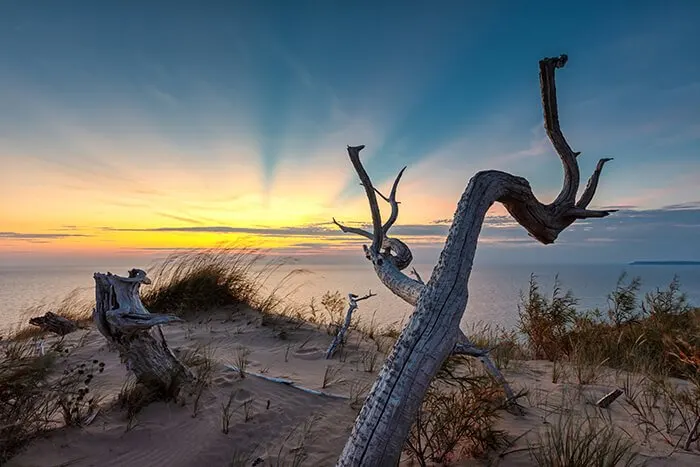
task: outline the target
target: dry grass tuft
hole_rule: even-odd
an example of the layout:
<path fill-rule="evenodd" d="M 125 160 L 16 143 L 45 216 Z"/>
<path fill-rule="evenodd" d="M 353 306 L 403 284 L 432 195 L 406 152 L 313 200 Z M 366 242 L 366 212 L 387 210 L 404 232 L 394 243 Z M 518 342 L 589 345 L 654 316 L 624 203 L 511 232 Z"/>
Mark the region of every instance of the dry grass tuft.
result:
<path fill-rule="evenodd" d="M 342 367 L 339 366 L 327 365 L 324 374 L 322 384 L 322 388 L 326 388 L 331 385 L 341 383 L 345 381 L 342 377 Z"/>
<path fill-rule="evenodd" d="M 590 467 L 625 466 L 634 465 L 637 456 L 632 450 L 634 443 L 620 434 L 610 425 L 603 425 L 590 417 L 578 418 L 569 414 L 558 417 L 555 423 L 548 424 L 544 432 L 539 434 L 539 442 L 530 448 L 530 453 L 533 459 L 539 466 L 553 467 Z"/>
<path fill-rule="evenodd" d="M 62 375 L 54 375 L 55 365 L 62 356 L 55 350 L 50 350 L 44 355 L 37 355 L 36 341 L 28 340 L 14 340 L 6 343 L 1 347 L 0 364 L 0 463 L 3 463 L 30 441 L 43 432 L 65 425 L 79 426 L 83 424 L 89 416 L 97 410 L 100 398 L 91 392 L 90 387 L 94 378 L 103 371 L 104 363 L 95 360 L 66 369 Z"/>
<path fill-rule="evenodd" d="M 53 398 L 49 396 L 44 388 L 48 383 L 48 378 L 55 361 L 55 355 L 51 353 L 44 356 L 37 356 L 33 343 L 26 341 L 15 341 L 5 345 L 0 362 L 0 463 L 4 462 L 36 436 L 47 429 L 58 408 Z"/>
<path fill-rule="evenodd" d="M 455 462 L 467 458 L 481 457 L 503 445 L 505 441 L 504 433 L 494 429 L 494 424 L 503 405 L 503 389 L 488 376 L 473 373 L 469 367 L 459 367 L 458 363 L 466 361 L 461 358 L 449 359 L 427 392 L 403 450 L 409 458 L 422 466 L 439 464 L 450 465 Z"/>
<path fill-rule="evenodd" d="M 84 327 L 90 324 L 92 320 L 92 311 L 94 307 L 94 299 L 88 296 L 85 289 L 77 288 L 68 293 L 58 304 L 41 303 L 23 310 L 22 313 L 22 323 L 8 333 L 6 338 L 21 340 L 45 335 L 47 333 L 38 327 L 28 324 L 29 319 L 33 317 L 42 316 L 49 311 L 73 321 L 77 323 L 79 327 Z"/>
<path fill-rule="evenodd" d="M 282 263 L 274 260 L 266 260 L 261 250 L 244 247 L 219 247 L 210 249 L 195 249 L 171 254 L 161 263 L 155 265 L 149 275 L 152 279 L 152 286 L 142 290 L 142 300 L 146 308 L 153 312 L 168 313 L 184 316 L 196 314 L 227 305 L 254 304 L 258 298 L 260 287 Z"/>

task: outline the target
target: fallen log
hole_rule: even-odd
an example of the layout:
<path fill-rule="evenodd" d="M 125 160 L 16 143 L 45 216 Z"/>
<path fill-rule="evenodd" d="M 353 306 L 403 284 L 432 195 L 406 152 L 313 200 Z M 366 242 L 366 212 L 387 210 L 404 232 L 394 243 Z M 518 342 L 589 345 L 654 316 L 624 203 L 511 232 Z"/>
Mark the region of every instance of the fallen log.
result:
<path fill-rule="evenodd" d="M 60 336 L 64 336 L 78 330 L 78 325 L 74 321 L 49 311 L 42 316 L 34 317 L 29 320 L 29 324 L 38 327 L 47 332 L 51 332 Z"/>

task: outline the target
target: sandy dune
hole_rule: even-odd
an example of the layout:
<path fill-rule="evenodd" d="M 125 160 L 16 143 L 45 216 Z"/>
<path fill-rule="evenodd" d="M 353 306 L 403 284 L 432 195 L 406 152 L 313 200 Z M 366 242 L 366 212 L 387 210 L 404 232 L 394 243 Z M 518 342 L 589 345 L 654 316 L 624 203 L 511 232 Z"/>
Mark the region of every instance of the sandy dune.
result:
<path fill-rule="evenodd" d="M 98 332 L 88 329 L 72 334 L 65 340 L 72 349 L 59 363 L 66 367 L 95 359 L 105 362 L 105 371 L 96 376 L 91 391 L 103 397 L 100 412 L 87 427 L 58 429 L 31 443 L 28 448 L 10 461 L 7 466 L 182 466 L 293 465 L 326 466 L 334 464 L 349 434 L 359 406 L 350 402 L 373 383 L 383 358 L 375 341 L 353 332 L 343 354 L 327 361 L 323 355 L 332 338 L 323 330 L 309 324 L 294 324 L 281 319 L 262 325 L 261 315 L 249 309 L 230 309 L 220 310 L 206 319 L 168 326 L 165 330 L 169 344 L 179 355 L 213 355 L 213 366 L 209 386 L 203 391 L 194 417 L 194 404 L 154 403 L 145 408 L 132 421 L 114 402 L 126 380 L 126 370 Z M 555 422 L 559 413 L 573 412 L 605 418 L 637 441 L 636 449 L 648 465 L 700 465 L 699 454 L 675 449 L 658 434 L 651 433 L 646 440 L 631 412 L 618 400 L 607 410 L 595 409 L 595 400 L 620 384 L 625 374 L 605 371 L 594 384 L 583 386 L 569 382 L 552 383 L 552 362 L 511 362 L 506 372 L 515 389 L 528 389 L 528 395 L 520 400 L 527 413 L 523 418 L 503 412 L 497 427 L 506 431 L 511 444 L 489 460 L 465 461 L 457 465 L 534 465 L 527 446 L 538 444 L 537 431 Z M 312 394 L 293 387 L 249 375 L 243 378 L 225 365 L 239 365 L 243 349 L 249 350 L 247 371 L 292 380 L 300 386 L 341 396 L 334 397 Z M 231 397 L 234 410 L 228 435 L 222 432 L 222 407 Z M 324 374 L 330 365 L 330 381 L 323 387 Z"/>

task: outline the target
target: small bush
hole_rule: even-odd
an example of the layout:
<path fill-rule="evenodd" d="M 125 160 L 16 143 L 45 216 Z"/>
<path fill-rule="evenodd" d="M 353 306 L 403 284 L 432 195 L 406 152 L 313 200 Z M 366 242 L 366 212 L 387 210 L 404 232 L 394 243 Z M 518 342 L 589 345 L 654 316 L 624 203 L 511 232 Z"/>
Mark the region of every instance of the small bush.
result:
<path fill-rule="evenodd" d="M 607 314 L 610 322 L 619 327 L 624 324 L 638 321 L 642 314 L 638 311 L 637 294 L 641 285 L 641 279 L 637 277 L 632 278 L 628 283 L 624 283 L 627 276 L 624 271 L 618 279 L 615 290 L 608 295 L 608 302 L 609 306 Z"/>
<path fill-rule="evenodd" d="M 650 316 L 671 315 L 683 315 L 692 311 L 692 307 L 688 303 L 686 294 L 680 292 L 680 282 L 678 276 L 674 277 L 666 290 L 662 290 L 657 288 L 655 292 L 646 293 L 642 308 L 643 313 Z"/>
<path fill-rule="evenodd" d="M 101 399 L 90 392 L 90 387 L 94 377 L 103 371 L 104 363 L 94 360 L 88 363 L 82 363 L 65 370 L 62 378 L 58 379 L 53 385 L 52 389 L 56 396 L 56 400 L 65 425 L 68 426 L 79 426 L 96 410 Z"/>
<path fill-rule="evenodd" d="M 450 465 L 459 460 L 466 458 L 480 457 L 504 444 L 504 433 L 493 428 L 495 421 L 498 416 L 497 412 L 503 405 L 503 389 L 487 375 L 475 375 L 469 371 L 463 375 L 457 376 L 457 365 L 465 360 L 458 358 L 450 358 L 446 362 L 441 371 L 431 384 L 417 415 L 404 448 L 404 452 L 421 466 L 438 464 L 443 465 Z"/>
<path fill-rule="evenodd" d="M 565 338 L 576 316 L 576 306 L 577 301 L 570 290 L 562 294 L 561 285 L 557 275 L 555 279 L 551 300 L 541 293 L 534 273 L 530 278 L 527 297 L 521 293 L 521 303 L 518 308 L 519 314 L 519 329 L 528 339 L 534 358 L 551 360 L 560 359 L 563 353 L 568 353 L 568 344 Z"/>
<path fill-rule="evenodd" d="M 83 363 L 68 369 L 61 375 L 56 377 L 53 372 L 58 356 L 57 352 L 51 351 L 44 355 L 37 355 L 35 341 L 10 341 L 3 346 L 0 358 L 0 464 L 5 462 L 27 443 L 43 432 L 64 425 L 81 425 L 87 416 L 97 408 L 100 398 L 92 394 L 90 387 L 93 378 L 103 371 L 104 363 L 94 360 L 89 363 Z"/>
<path fill-rule="evenodd" d="M 332 292 L 328 291 L 322 296 L 321 304 L 324 308 L 326 316 L 325 315 L 326 330 L 329 335 L 336 335 L 344 323 L 346 310 L 347 310 L 347 301 L 341 294 L 339 291 Z M 357 325 L 357 318 L 353 317 L 351 321 L 351 328 Z"/>
<path fill-rule="evenodd" d="M 483 349 L 490 349 L 489 353 L 495 364 L 501 370 L 508 369 L 514 360 L 522 360 L 526 359 L 525 351 L 522 347 L 517 335 L 517 331 L 509 331 L 499 326 L 494 326 L 484 323 L 474 323 L 466 333 L 469 340 L 474 346 Z"/>
<path fill-rule="evenodd" d="M 55 359 L 54 355 L 36 356 L 34 346 L 30 341 L 10 342 L 3 350 L 3 354 L 0 360 L 0 464 L 7 460 L 27 442 L 47 428 L 58 408 L 53 397 L 45 389 Z"/>

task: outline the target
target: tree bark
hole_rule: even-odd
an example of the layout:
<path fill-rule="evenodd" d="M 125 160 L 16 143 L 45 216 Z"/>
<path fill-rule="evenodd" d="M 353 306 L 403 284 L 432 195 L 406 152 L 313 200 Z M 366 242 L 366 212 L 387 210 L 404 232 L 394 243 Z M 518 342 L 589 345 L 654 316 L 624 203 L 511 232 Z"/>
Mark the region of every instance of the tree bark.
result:
<path fill-rule="evenodd" d="M 540 83 L 545 120 L 545 129 L 564 166 L 564 186 L 553 204 L 544 205 L 536 199 L 527 180 L 504 172 L 492 170 L 477 173 L 470 181 L 460 200 L 440 258 L 428 282 L 424 285 L 403 274 L 385 240 L 387 232 L 382 225 L 374 189 L 370 179 L 360 161 L 359 153 L 363 146 L 348 148 L 350 159 L 364 187 L 372 212 L 373 232 L 362 234 L 372 240 L 372 245 L 364 248 L 366 255 L 372 262 L 378 276 L 389 289 L 410 303 L 415 300 L 415 309 L 386 361 L 356 421 L 351 435 L 338 462 L 339 466 L 380 466 L 397 465 L 408 433 L 430 383 L 447 357 L 471 347 L 459 327 L 468 299 L 468 283 L 478 239 L 487 211 L 494 202 L 501 202 L 512 216 L 536 239 L 545 245 L 554 242 L 559 233 L 578 219 L 608 216 L 613 211 L 592 211 L 585 209 L 593 197 L 605 159 L 601 160 L 580 200 L 576 202 L 579 180 L 577 153 L 573 152 L 564 138 L 559 127 L 554 80 L 555 69 L 565 66 L 567 56 L 540 60 Z M 405 256 L 405 251 L 393 252 Z"/>
<path fill-rule="evenodd" d="M 130 372 L 134 374 L 137 382 L 151 391 L 154 397 L 171 398 L 177 397 L 181 388 L 194 380 L 190 370 L 177 359 L 170 349 L 159 325 L 183 320 L 175 316 L 149 313 L 142 304 L 139 294 L 140 285 L 151 283 L 143 270 L 131 269 L 127 277 L 110 274 L 95 273 L 94 278 L 96 285 L 96 307 L 93 313 L 93 317 L 99 330 L 107 340 L 114 344 L 118 350 L 122 361 Z"/>

